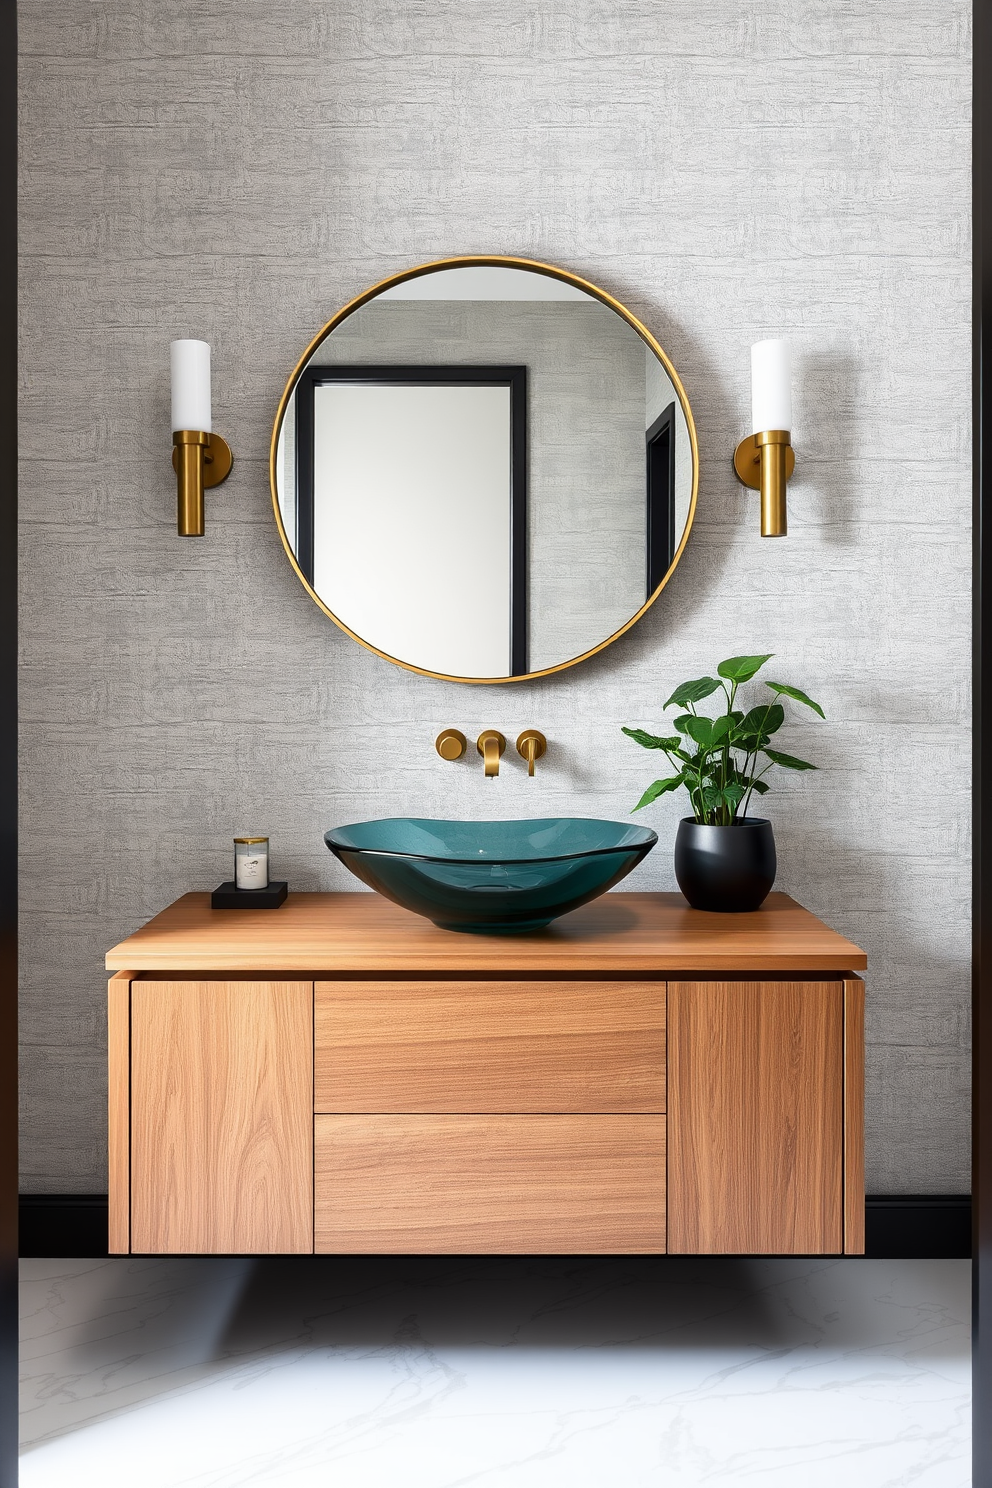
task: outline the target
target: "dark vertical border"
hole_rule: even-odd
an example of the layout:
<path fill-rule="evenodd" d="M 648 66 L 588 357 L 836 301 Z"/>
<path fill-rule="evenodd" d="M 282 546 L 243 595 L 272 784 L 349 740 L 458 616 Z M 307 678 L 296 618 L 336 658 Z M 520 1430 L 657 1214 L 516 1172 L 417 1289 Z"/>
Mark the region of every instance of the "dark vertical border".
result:
<path fill-rule="evenodd" d="M 297 452 L 296 456 L 296 504 L 297 526 L 296 561 L 311 590 L 314 586 L 314 387 L 334 382 L 383 385 L 443 385 L 508 386 L 510 393 L 510 513 L 509 676 L 523 676 L 528 672 L 528 516 L 527 369 L 525 365 L 373 365 L 310 365 L 301 372 L 295 388 Z"/>
<path fill-rule="evenodd" d="M 992 72 L 992 8 L 988 0 L 979 0 L 974 9 L 973 98 L 973 451 L 974 455 L 973 710 L 973 1208 L 973 1488 L 992 1488 L 992 1315 L 992 981 L 992 789 L 983 789 L 984 746 L 992 746 L 992 678 L 987 675 L 992 659 L 992 354 L 992 90 L 987 86 Z"/>
<path fill-rule="evenodd" d="M 17 1023 L 16 866 L 17 860 L 16 587 L 17 426 L 16 405 L 17 237 L 16 206 L 17 112 L 17 33 L 15 0 L 0 0 L 0 139 L 7 142 L 0 147 L 0 479 L 0 1108 L 0 1350 L 0 1485 L 17 1483 Z"/>
<path fill-rule="evenodd" d="M 647 599 L 651 597 L 672 566 L 675 550 L 675 478 L 676 458 L 675 435 L 675 405 L 673 401 L 646 431 L 647 549 Z"/>
<path fill-rule="evenodd" d="M 507 369 L 510 373 L 511 423 L 510 578 L 510 676 L 524 676 L 528 673 L 529 628 L 528 499 L 528 390 L 526 365 Z"/>

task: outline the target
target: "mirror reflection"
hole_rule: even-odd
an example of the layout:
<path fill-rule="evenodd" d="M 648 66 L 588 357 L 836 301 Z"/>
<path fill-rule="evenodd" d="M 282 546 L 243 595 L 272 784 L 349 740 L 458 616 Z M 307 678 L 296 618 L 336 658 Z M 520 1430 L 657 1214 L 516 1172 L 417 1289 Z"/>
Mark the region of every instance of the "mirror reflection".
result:
<path fill-rule="evenodd" d="M 688 534 L 695 494 L 694 438 L 684 394 L 673 371 L 630 319 L 570 279 L 515 265 L 485 262 L 428 270 L 389 286 L 333 320 L 290 385 L 277 423 L 273 463 L 274 494 L 284 542 L 312 595 L 336 621 L 367 645 L 403 665 L 460 680 L 498 680 L 554 670 L 592 652 L 628 626 L 665 582 Z"/>

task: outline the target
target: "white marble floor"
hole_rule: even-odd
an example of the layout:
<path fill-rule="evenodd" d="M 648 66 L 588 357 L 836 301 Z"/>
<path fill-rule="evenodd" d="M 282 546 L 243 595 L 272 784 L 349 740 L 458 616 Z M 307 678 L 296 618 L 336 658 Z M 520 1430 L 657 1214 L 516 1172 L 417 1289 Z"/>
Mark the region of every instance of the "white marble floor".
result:
<path fill-rule="evenodd" d="M 561 1258 L 325 1258 L 261 1260 L 191 1259 L 22 1261 L 22 1488 L 226 1488 L 275 1484 L 280 1488 L 498 1488 L 740 1488 L 837 1488 L 966 1488 L 970 1481 L 968 1262 Z"/>

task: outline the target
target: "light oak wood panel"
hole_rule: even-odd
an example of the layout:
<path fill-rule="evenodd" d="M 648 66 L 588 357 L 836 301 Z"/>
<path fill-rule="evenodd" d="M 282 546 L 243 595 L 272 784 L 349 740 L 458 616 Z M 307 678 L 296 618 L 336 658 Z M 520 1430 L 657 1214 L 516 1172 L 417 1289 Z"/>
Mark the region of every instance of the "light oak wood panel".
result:
<path fill-rule="evenodd" d="M 663 1253 L 665 1248 L 665 1119 L 659 1116 L 572 1115 L 469 1116 L 323 1115 L 315 1117 L 315 1250 L 319 1253 Z"/>
<path fill-rule="evenodd" d="M 369 892 L 328 894 L 292 893 L 278 911 L 212 911 L 207 893 L 187 894 L 107 954 L 107 968 L 176 971 L 352 973 L 546 973 L 589 972 L 610 975 L 704 971 L 738 975 L 742 972 L 855 971 L 867 965 L 864 953 L 785 895 L 773 892 L 755 913 L 717 916 L 692 910 L 678 893 L 610 893 L 553 923 L 546 930 L 518 936 L 488 937 L 447 932 Z"/>
<path fill-rule="evenodd" d="M 664 1112 L 665 989 L 664 982 L 339 982 L 315 984 L 315 1109 L 319 1112 Z"/>
<path fill-rule="evenodd" d="M 108 989 L 108 1250 L 110 1254 L 126 1254 L 130 1248 L 130 1138 L 129 1134 L 130 1080 L 130 995 L 131 973 L 123 970 L 109 980 Z"/>
<path fill-rule="evenodd" d="M 132 1250 L 143 1253 L 296 1253 L 312 1251 L 312 984 L 307 982 L 175 982 L 134 980 L 131 985 Z"/>
<path fill-rule="evenodd" d="M 843 1249 L 843 1051 L 844 987 L 842 982 L 670 982 L 668 990 L 669 1166 L 669 1250 L 674 1253 L 840 1253 Z"/>
<path fill-rule="evenodd" d="M 865 988 L 860 977 L 845 980 L 844 989 L 844 1248 L 846 1254 L 863 1254 L 865 1249 L 864 1106 L 864 1010 Z"/>

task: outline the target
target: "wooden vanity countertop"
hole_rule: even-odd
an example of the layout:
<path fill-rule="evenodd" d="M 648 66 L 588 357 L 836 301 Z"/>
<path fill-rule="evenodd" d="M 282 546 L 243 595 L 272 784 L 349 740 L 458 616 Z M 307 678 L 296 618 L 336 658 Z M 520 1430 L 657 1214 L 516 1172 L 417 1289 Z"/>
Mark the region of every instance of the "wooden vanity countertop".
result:
<path fill-rule="evenodd" d="M 552 923 L 546 930 L 518 935 L 480 935 L 446 931 L 370 892 L 291 893 L 278 910 L 211 910 L 209 893 L 187 893 L 107 953 L 107 970 L 346 973 L 602 973 L 621 976 L 627 973 L 857 971 L 867 967 L 866 954 L 783 893 L 772 893 L 758 911 L 745 914 L 717 914 L 692 910 L 678 892 L 611 892 Z"/>

